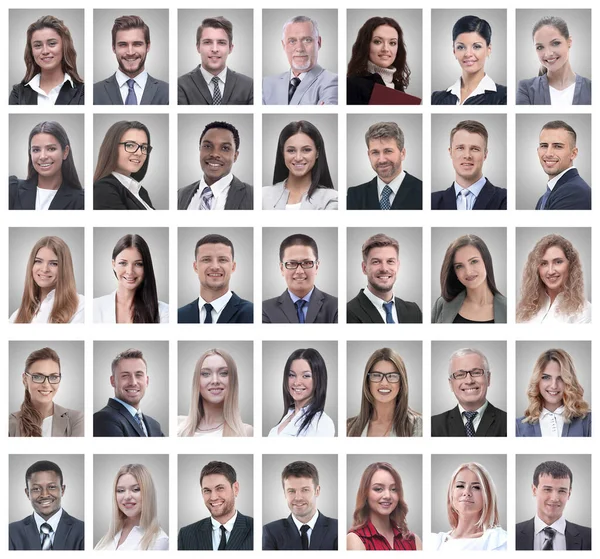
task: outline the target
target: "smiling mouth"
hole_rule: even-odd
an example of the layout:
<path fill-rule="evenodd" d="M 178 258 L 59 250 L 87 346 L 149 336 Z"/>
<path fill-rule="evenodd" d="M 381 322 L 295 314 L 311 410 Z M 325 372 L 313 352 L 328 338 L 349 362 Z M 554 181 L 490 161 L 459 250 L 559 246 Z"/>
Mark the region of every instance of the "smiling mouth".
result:
<path fill-rule="evenodd" d="M 464 392 L 470 393 L 477 392 L 479 391 L 479 387 L 475 387 L 471 388 L 466 388 L 460 389 Z"/>
<path fill-rule="evenodd" d="M 551 396 L 557 396 L 561 394 L 561 391 L 554 391 L 546 390 L 546 393 L 550 395 Z"/>
<path fill-rule="evenodd" d="M 378 389 L 378 392 L 381 394 L 386 395 L 391 393 L 392 392 L 391 389 Z"/>
<path fill-rule="evenodd" d="M 306 390 L 307 389 L 303 387 L 299 387 L 297 388 L 292 388 L 292 392 L 296 393 L 297 394 L 303 394 Z"/>
<path fill-rule="evenodd" d="M 215 168 L 222 167 L 223 165 L 223 163 L 216 161 L 207 161 L 204 163 L 210 167 Z"/>

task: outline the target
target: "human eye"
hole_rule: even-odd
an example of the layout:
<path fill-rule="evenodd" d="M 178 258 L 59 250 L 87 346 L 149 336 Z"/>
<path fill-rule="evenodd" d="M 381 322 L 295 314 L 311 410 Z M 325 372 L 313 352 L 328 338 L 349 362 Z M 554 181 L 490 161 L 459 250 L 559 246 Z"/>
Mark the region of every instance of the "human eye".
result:
<path fill-rule="evenodd" d="M 51 261 L 50 260 L 49 265 L 53 267 L 58 267 L 58 262 L 56 261 Z"/>
<path fill-rule="evenodd" d="M 377 38 L 373 40 L 373 44 L 378 45 L 382 44 L 381 43 L 381 40 Z"/>
<path fill-rule="evenodd" d="M 455 49 L 458 50 L 462 50 L 464 49 L 464 45 L 460 44 L 458 45 L 456 45 Z"/>
<path fill-rule="evenodd" d="M 226 369 L 225 371 L 221 371 L 219 374 L 220 377 L 224 378 L 228 377 L 229 372 Z"/>
<path fill-rule="evenodd" d="M 118 266 L 125 266 L 127 265 L 127 261 L 125 260 L 119 260 L 117 263 Z"/>
<path fill-rule="evenodd" d="M 303 39 L 304 42 L 308 44 L 312 43 L 313 42 L 313 38 L 311 37 L 307 37 Z"/>
<path fill-rule="evenodd" d="M 296 378 L 296 374 L 294 372 L 290 371 L 288 373 L 288 378 Z"/>
<path fill-rule="evenodd" d="M 309 146 L 307 146 L 303 148 L 303 150 L 305 153 L 309 153 L 312 152 L 313 148 Z"/>
<path fill-rule="evenodd" d="M 288 44 L 294 45 L 296 43 L 296 39 L 294 38 L 289 38 L 288 40 Z"/>
<path fill-rule="evenodd" d="M 477 484 L 476 484 L 472 486 L 472 489 L 476 491 L 480 491 L 481 490 L 481 486 Z"/>
<path fill-rule="evenodd" d="M 458 263 L 460 264 L 455 264 L 454 266 L 455 270 L 457 270 L 461 268 L 462 268 L 462 264 Z"/>
<path fill-rule="evenodd" d="M 552 46 L 556 47 L 561 45 L 561 41 L 557 40 L 556 40 L 552 42 Z"/>
<path fill-rule="evenodd" d="M 41 150 L 37 147 L 32 147 L 31 150 L 32 153 L 36 153 L 40 151 Z"/>
<path fill-rule="evenodd" d="M 135 263 L 136 267 L 138 267 L 143 268 L 143 262 L 139 261 Z"/>
<path fill-rule="evenodd" d="M 394 47 L 397 46 L 397 42 L 394 40 L 392 41 L 390 41 L 390 46 Z"/>
<path fill-rule="evenodd" d="M 308 372 L 307 372 L 303 374 L 303 378 L 308 379 L 308 378 L 312 378 L 312 373 Z"/>
<path fill-rule="evenodd" d="M 211 375 L 212 374 L 208 371 L 201 371 L 201 377 L 204 378 L 209 378 Z"/>
<path fill-rule="evenodd" d="M 456 483 L 455 487 L 458 489 L 460 489 L 464 488 L 464 483 L 460 482 Z"/>
<path fill-rule="evenodd" d="M 231 146 L 227 145 L 226 145 L 222 147 L 222 150 L 227 152 L 230 151 L 231 151 Z"/>
<path fill-rule="evenodd" d="M 31 493 L 37 494 L 41 492 L 41 488 L 37 487 L 35 487 L 30 490 Z"/>

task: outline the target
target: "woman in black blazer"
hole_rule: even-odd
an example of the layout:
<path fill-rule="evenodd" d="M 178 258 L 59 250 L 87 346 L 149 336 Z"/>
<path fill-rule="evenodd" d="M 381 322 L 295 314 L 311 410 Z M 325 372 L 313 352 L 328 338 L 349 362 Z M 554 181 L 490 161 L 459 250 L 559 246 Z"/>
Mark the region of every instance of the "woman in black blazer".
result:
<path fill-rule="evenodd" d="M 70 32 L 63 21 L 49 15 L 40 18 L 28 27 L 25 54 L 26 73 L 21 82 L 13 86 L 9 99 L 9 104 L 14 105 L 84 105 L 84 89 L 83 80 L 78 73 L 76 63 L 77 54 L 75 50 Z"/>
<path fill-rule="evenodd" d="M 71 146 L 65 129 L 58 122 L 46 121 L 38 124 L 31 130 L 28 143 L 28 171 L 26 180 L 19 179 L 15 176 L 9 176 L 9 210 L 84 210 L 84 192 L 80 183 L 74 162 Z"/>
<path fill-rule="evenodd" d="M 137 121 L 118 121 L 109 128 L 101 145 L 94 177 L 94 210 L 154 210 L 148 192 L 140 183 L 146 175 L 151 149 L 149 131 L 145 125 Z"/>

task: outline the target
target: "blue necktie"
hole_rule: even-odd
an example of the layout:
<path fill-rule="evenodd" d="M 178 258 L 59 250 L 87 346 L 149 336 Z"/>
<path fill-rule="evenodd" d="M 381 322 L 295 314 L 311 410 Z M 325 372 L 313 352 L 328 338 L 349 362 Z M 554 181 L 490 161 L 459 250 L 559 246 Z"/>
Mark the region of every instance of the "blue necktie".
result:
<path fill-rule="evenodd" d="M 137 97 L 134 88 L 135 80 L 131 79 L 130 79 L 125 83 L 127 83 L 129 90 L 126 98 L 125 105 L 137 105 Z"/>
<path fill-rule="evenodd" d="M 138 411 L 135 415 L 135 418 L 142 431 L 147 438 L 148 434 L 145 426 L 143 422 L 142 414 Z"/>
<path fill-rule="evenodd" d="M 545 207 L 548 199 L 552 191 L 551 191 L 549 187 L 547 187 L 546 191 L 542 197 L 539 210 L 543 210 L 546 209 Z"/>
<path fill-rule="evenodd" d="M 212 311 L 214 308 L 210 303 L 206 303 L 204 306 L 206 313 L 205 319 L 204 323 L 211 323 L 213 322 L 212 317 Z"/>
<path fill-rule="evenodd" d="M 202 191 L 201 196 L 200 210 L 212 210 L 212 202 L 214 195 L 210 186 L 206 186 Z"/>
<path fill-rule="evenodd" d="M 300 299 L 295 302 L 299 323 L 303 324 L 307 321 L 305 321 L 305 316 L 303 310 L 304 306 L 307 302 L 302 299 Z"/>
<path fill-rule="evenodd" d="M 386 323 L 390 324 L 394 324 L 395 323 L 393 317 L 392 310 L 394 303 L 393 299 L 392 301 L 383 304 L 384 309 L 386 314 Z"/>
<path fill-rule="evenodd" d="M 380 208 L 383 210 L 391 210 L 390 197 L 393 193 L 393 190 L 388 186 L 390 185 L 386 185 L 382 191 L 382 193 L 380 201 Z"/>
<path fill-rule="evenodd" d="M 465 432 L 467 437 L 475 437 L 475 431 L 473 423 L 474 418 L 478 415 L 478 411 L 464 411 L 463 414 L 467 420 L 465 424 Z"/>
<path fill-rule="evenodd" d="M 473 195 L 468 189 L 464 189 L 459 193 L 460 207 L 456 206 L 458 210 L 469 210 L 473 208 L 469 206 Z"/>

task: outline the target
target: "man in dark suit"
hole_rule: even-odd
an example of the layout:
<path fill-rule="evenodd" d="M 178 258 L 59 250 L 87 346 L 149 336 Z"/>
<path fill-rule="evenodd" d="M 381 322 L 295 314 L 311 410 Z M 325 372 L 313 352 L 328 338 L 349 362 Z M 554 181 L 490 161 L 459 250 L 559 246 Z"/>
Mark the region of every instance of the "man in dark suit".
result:
<path fill-rule="evenodd" d="M 233 244 L 228 238 L 218 234 L 210 234 L 197 241 L 195 249 L 195 259 L 193 263 L 193 268 L 198 277 L 200 284 L 200 296 L 192 302 L 178 309 L 178 323 L 253 323 L 253 304 L 249 301 L 243 299 L 230 290 L 229 286 L 232 274 L 236 269 Z"/>
<path fill-rule="evenodd" d="M 315 282 L 319 266 L 318 249 L 316 241 L 307 235 L 298 233 L 288 237 L 281 243 L 279 251 L 280 271 L 286 282 L 288 288 L 279 296 L 263 301 L 263 323 L 338 323 L 338 298 L 316 289 Z"/>
<path fill-rule="evenodd" d="M 252 78 L 233 71 L 226 66 L 226 62 L 233 49 L 233 28 L 232 23 L 222 16 L 204 19 L 196 32 L 196 47 L 201 59 L 201 64 L 190 72 L 178 78 L 178 105 L 253 105 L 253 82 Z"/>
<path fill-rule="evenodd" d="M 253 187 L 241 181 L 232 174 L 232 167 L 239 155 L 240 136 L 238 130 L 229 123 L 216 121 L 206 125 L 200 137 L 199 146 L 199 158 L 203 176 L 200 180 L 178 190 L 178 210 L 253 210 Z"/>
<path fill-rule="evenodd" d="M 178 537 L 178 550 L 253 550 L 253 518 L 245 515 L 236 510 L 235 501 L 239 493 L 239 485 L 235 469 L 227 463 L 213 460 L 203 467 L 200 476 L 200 483 L 202 495 L 210 516 L 199 521 L 181 528 Z"/>
<path fill-rule="evenodd" d="M 69 515 L 61 506 L 61 500 L 66 488 L 63 482 L 63 475 L 59 465 L 44 459 L 33 464 L 26 470 L 26 482 L 25 493 L 30 501 L 33 509 L 33 515 L 9 524 L 9 550 L 84 550 L 84 522 Z"/>
<path fill-rule="evenodd" d="M 422 314 L 418 305 L 413 302 L 408 302 L 394 296 L 393 290 L 400 265 L 398 241 L 384 234 L 376 234 L 369 238 L 362 246 L 362 270 L 367 279 L 367 289 L 361 289 L 358 295 L 347 304 L 347 323 L 386 323 L 390 324 L 407 323 L 422 323 Z"/>
<path fill-rule="evenodd" d="M 395 122 L 380 122 L 370 126 L 365 136 L 368 151 L 367 152 L 371 165 L 377 176 L 368 182 L 348 189 L 347 198 L 347 210 L 395 210 L 399 209 L 414 210 L 422 210 L 422 181 L 403 170 L 403 162 L 406 156 L 406 149 L 404 145 L 404 134 Z"/>
<path fill-rule="evenodd" d="M 536 514 L 534 518 L 517 524 L 516 529 L 516 550 L 591 550 L 592 535 L 591 528 L 569 522 L 564 517 L 564 509 L 571 495 L 573 476 L 572 472 L 565 464 L 555 461 L 546 461 L 537 466 L 533 478 L 532 492 L 536 500 Z"/>
<path fill-rule="evenodd" d="M 486 398 L 491 378 L 488 361 L 484 354 L 478 350 L 466 348 L 455 351 L 450 358 L 449 385 L 458 402 L 457 407 L 432 417 L 431 434 L 435 437 L 507 437 L 507 417 L 506 412 L 495 407 Z"/>
<path fill-rule="evenodd" d="M 282 484 L 285 497 L 291 513 L 287 518 L 274 521 L 263 526 L 263 550 L 338 550 L 338 520 L 327 517 L 317 509 L 317 499 L 320 494 L 320 489 L 318 471 L 313 464 L 303 461 L 296 461 L 286 466 L 282 473 Z"/>
<path fill-rule="evenodd" d="M 115 20 L 112 30 L 112 48 L 117 60 L 118 68 L 115 74 L 94 84 L 94 105 L 169 105 L 169 88 L 167 83 L 149 75 L 145 68 L 145 61 L 151 45 L 149 28 L 139 16 L 121 16 Z"/>
<path fill-rule="evenodd" d="M 164 437 L 159 422 L 148 415 L 141 413 L 140 404 L 150 380 L 147 374 L 147 364 L 141 351 L 134 349 L 129 349 L 116 356 L 111 365 L 112 372 L 110 382 L 114 389 L 115 398 L 109 398 L 107 405 L 93 415 L 94 436 L 99 437 Z"/>
<path fill-rule="evenodd" d="M 455 180 L 452 186 L 445 190 L 432 193 L 432 210 L 505 210 L 507 206 L 507 189 L 496 187 L 483 175 L 483 165 L 487 157 L 488 133 L 484 125 L 478 121 L 466 120 L 458 123 L 451 132 L 449 152 L 455 172 Z"/>
<path fill-rule="evenodd" d="M 574 165 L 574 161 L 578 154 L 576 143 L 577 138 L 575 130 L 566 122 L 558 120 L 546 123 L 540 133 L 538 149 L 538 156 L 542 167 L 548 178 L 546 191 L 536 204 L 535 210 L 591 210 L 591 188 L 580 176 Z"/>

